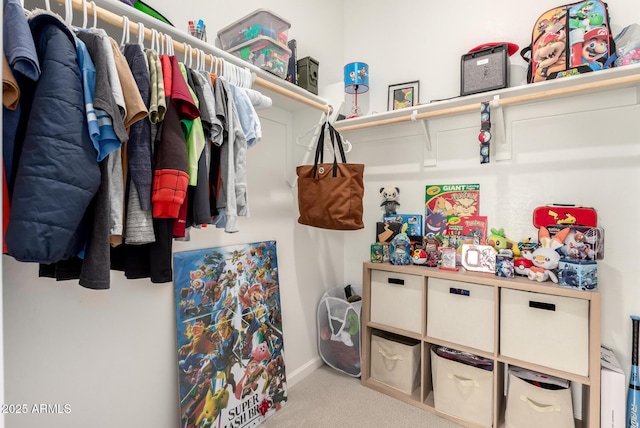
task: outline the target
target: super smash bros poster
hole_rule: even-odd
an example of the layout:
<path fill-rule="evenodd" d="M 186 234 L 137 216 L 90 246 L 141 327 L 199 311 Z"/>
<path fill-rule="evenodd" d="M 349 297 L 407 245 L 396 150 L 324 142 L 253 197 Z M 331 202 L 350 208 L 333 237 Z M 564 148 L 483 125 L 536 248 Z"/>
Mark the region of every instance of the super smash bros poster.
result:
<path fill-rule="evenodd" d="M 181 428 L 223 428 L 256 427 L 288 401 L 285 371 L 278 273 L 275 241 L 254 243 L 174 253 L 174 277 L 176 306 Z"/>

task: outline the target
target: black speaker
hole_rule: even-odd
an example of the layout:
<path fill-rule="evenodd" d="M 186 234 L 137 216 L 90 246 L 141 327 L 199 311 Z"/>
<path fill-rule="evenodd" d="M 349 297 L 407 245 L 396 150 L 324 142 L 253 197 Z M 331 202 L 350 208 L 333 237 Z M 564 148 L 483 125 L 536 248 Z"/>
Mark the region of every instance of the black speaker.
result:
<path fill-rule="evenodd" d="M 508 87 L 509 77 L 509 66 L 510 62 L 507 44 L 499 44 L 501 45 L 492 46 L 475 51 L 471 53 L 464 54 L 461 59 L 461 95 L 468 95 Z"/>

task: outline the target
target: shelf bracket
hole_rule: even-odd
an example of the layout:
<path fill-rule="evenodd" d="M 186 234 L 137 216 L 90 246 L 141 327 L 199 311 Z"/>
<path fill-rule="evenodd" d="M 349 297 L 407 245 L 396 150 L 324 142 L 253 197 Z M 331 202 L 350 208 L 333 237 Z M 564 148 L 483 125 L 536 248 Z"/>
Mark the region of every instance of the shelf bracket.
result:
<path fill-rule="evenodd" d="M 424 120 L 418 120 L 425 139 L 423 162 L 423 166 L 434 166 L 437 164 L 436 153 L 430 137 L 429 131 L 428 124 L 427 120 L 423 119 Z M 410 116 L 411 121 L 414 122 L 418 121 L 417 116 L 417 110 L 413 110 Z"/>
<path fill-rule="evenodd" d="M 507 140 L 506 123 L 504 119 L 504 112 L 503 108 L 500 104 L 500 95 L 495 95 L 492 101 L 491 110 L 491 120 L 492 132 L 495 143 L 495 154 L 496 160 L 507 160 L 512 159 L 512 142 L 510 136 Z"/>

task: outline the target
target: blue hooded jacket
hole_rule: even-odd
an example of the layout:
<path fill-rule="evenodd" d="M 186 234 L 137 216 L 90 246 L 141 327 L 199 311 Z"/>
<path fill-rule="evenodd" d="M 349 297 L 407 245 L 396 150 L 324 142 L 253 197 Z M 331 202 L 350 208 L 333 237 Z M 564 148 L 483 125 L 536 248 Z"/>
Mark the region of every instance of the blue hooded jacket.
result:
<path fill-rule="evenodd" d="M 41 78 L 23 93 L 22 101 L 27 105 L 23 114 L 28 114 L 28 123 L 17 172 L 11 205 L 10 219 L 5 237 L 8 253 L 18 261 L 50 264 L 76 255 L 82 244 L 79 233 L 85 213 L 100 184 L 100 170 L 96 160 L 96 153 L 89 135 L 85 111 L 81 73 L 77 60 L 74 36 L 64 23 L 56 16 L 43 11 L 36 11 L 28 18 L 41 68 Z"/>

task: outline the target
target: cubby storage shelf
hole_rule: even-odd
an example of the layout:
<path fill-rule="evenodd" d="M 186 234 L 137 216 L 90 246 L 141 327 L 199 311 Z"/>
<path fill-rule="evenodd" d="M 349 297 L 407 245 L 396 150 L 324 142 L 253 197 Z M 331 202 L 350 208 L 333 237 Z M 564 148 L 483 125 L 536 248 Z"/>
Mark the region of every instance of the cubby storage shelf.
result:
<path fill-rule="evenodd" d="M 561 287 L 551 282 L 540 283 L 521 277 L 510 279 L 497 277 L 491 274 L 461 270 L 454 272 L 414 265 L 400 266 L 384 263 L 364 262 L 363 267 L 362 346 L 362 372 L 361 381 L 363 385 L 437 415 L 468 427 L 485 426 L 438 411 L 435 406 L 430 349 L 432 345 L 444 346 L 494 360 L 493 389 L 492 427 L 504 427 L 506 397 L 503 392 L 506 380 L 505 369 L 509 366 L 516 366 L 563 378 L 582 386 L 582 416 L 575 420 L 576 427 L 595 428 L 600 427 L 600 342 L 601 304 L 599 291 L 582 291 Z M 513 293 L 508 289 L 528 299 L 553 302 L 553 314 L 546 317 L 546 312 L 534 307 L 534 316 L 542 313 L 541 328 L 550 328 L 568 336 L 568 340 L 558 340 L 550 350 L 547 342 L 542 342 L 540 355 L 557 355 L 557 360 L 548 361 L 534 353 L 525 358 L 517 358 L 500 353 L 511 332 L 506 315 L 501 318 L 502 305 L 507 304 L 501 295 Z M 389 333 L 421 341 L 420 384 L 410 395 L 371 377 L 372 351 L 372 334 Z M 429 295 L 433 305 L 441 304 L 435 289 L 442 289 L 442 285 L 471 290 L 469 296 L 474 297 L 474 287 L 483 286 L 482 301 L 466 300 L 459 309 L 456 303 L 447 302 L 446 329 L 433 327 L 444 320 L 429 318 Z M 576 326 L 554 325 L 555 320 L 564 315 L 565 304 L 588 308 Z M 486 310 L 487 301 L 490 301 L 490 325 L 477 325 L 473 320 L 482 319 L 482 311 Z M 384 314 L 387 303 L 391 312 L 402 306 L 415 308 L 404 313 Z M 574 358 L 586 361 L 586 374 L 581 373 L 581 368 L 572 366 Z M 464 331 L 471 326 L 473 338 L 461 336 L 455 331 Z M 455 326 L 457 311 L 461 308 L 467 311 L 459 316 L 461 326 Z M 531 331 L 517 331 L 524 336 L 530 335 L 533 342 L 538 340 Z M 487 342 L 477 342 L 478 333 L 487 333 Z M 515 354 L 527 355 L 527 349 L 518 349 L 516 344 Z M 480 343 L 480 348 L 487 348 L 486 343 L 491 344 L 488 351 L 469 344 Z M 418 292 L 413 288 L 417 282 L 421 285 Z M 432 312 L 442 314 L 432 305 Z M 575 347 L 573 336 L 578 337 Z M 414 301 L 418 294 L 420 303 Z M 396 292 L 397 299 L 390 298 Z M 552 321 L 546 324 L 545 317 Z M 479 305 L 478 311 L 472 305 Z M 405 281 L 408 289 L 403 289 Z"/>

